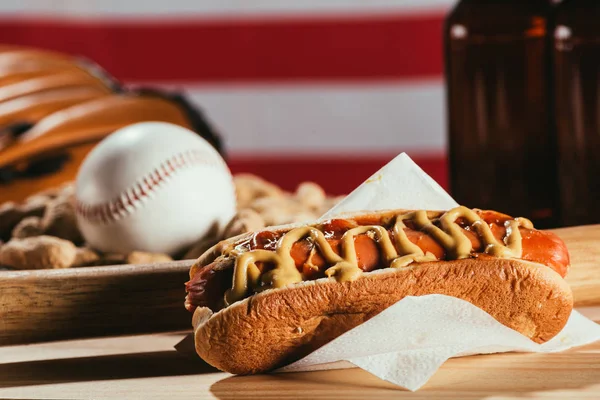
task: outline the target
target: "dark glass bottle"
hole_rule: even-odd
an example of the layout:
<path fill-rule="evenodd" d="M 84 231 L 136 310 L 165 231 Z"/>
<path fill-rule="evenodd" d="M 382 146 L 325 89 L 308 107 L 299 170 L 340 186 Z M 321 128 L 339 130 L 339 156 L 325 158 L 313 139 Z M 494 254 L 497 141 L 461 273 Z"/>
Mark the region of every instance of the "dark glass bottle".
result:
<path fill-rule="evenodd" d="M 577 225 L 600 223 L 600 0 L 566 0 L 556 8 L 556 26 L 554 32 L 554 55 L 557 133 L 558 142 L 559 180 L 561 191 L 561 218 L 563 225 Z"/>
<path fill-rule="evenodd" d="M 516 216 L 529 217 L 540 229 L 557 225 L 557 186 L 551 74 L 550 19 L 552 7 L 548 0 L 461 0 L 449 15 L 444 28 L 448 114 L 450 181 L 451 193 L 459 203 L 472 207 L 497 210 Z"/>

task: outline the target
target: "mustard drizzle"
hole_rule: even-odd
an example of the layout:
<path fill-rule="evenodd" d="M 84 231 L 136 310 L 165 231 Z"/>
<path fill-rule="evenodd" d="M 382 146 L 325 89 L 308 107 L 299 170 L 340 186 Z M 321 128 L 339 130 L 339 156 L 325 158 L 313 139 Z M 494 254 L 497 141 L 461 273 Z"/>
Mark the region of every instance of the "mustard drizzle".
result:
<path fill-rule="evenodd" d="M 238 255 L 235 262 L 232 286 L 225 294 L 226 306 L 242 299 L 252 291 L 259 289 L 278 288 L 303 281 L 302 275 L 296 267 L 291 252 L 292 246 L 297 242 L 307 238 L 316 245 L 311 252 L 311 256 L 317 247 L 324 260 L 331 266 L 325 271 L 325 275 L 341 282 L 355 280 L 364 272 L 359 268 L 354 241 L 355 237 L 362 234 L 369 234 L 378 245 L 386 263 L 392 268 L 403 268 L 414 262 L 436 261 L 437 259 L 431 252 L 424 253 L 421 248 L 409 240 L 404 230 L 406 226 L 404 221 L 412 221 L 416 229 L 428 234 L 446 250 L 448 260 L 469 258 L 472 251 L 472 244 L 462 228 L 456 223 L 457 219 L 464 218 L 480 237 L 486 254 L 501 258 L 520 258 L 522 254 L 522 238 L 518 227 L 533 228 L 532 223 L 523 217 L 505 221 L 506 235 L 503 242 L 496 239 L 488 224 L 474 211 L 463 206 L 459 206 L 446 212 L 439 217 L 440 227 L 435 226 L 425 210 L 414 211 L 396 216 L 392 238 L 386 228 L 378 225 L 360 226 L 350 229 L 343 234 L 341 240 L 341 255 L 338 255 L 327 241 L 323 232 L 315 227 L 309 226 L 295 228 L 284 234 L 278 241 L 275 250 L 255 249 Z M 261 275 L 256 262 L 271 263 L 275 265 L 273 269 Z"/>

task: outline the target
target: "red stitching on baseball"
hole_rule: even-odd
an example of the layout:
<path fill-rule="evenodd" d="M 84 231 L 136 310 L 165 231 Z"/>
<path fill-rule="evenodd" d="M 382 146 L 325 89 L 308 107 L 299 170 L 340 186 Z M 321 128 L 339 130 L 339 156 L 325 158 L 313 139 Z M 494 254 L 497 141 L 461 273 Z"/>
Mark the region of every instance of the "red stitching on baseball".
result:
<path fill-rule="evenodd" d="M 110 201 L 94 205 L 84 203 L 76 199 L 75 209 L 78 214 L 84 218 L 92 222 L 106 223 L 114 221 L 121 217 L 129 214 L 146 199 L 152 196 L 161 185 L 173 176 L 180 170 L 198 165 L 212 165 L 221 164 L 221 160 L 217 159 L 213 154 L 200 150 L 188 150 L 174 155 L 153 169 L 146 175 L 138 180 L 130 189 L 126 190 L 120 195 Z"/>

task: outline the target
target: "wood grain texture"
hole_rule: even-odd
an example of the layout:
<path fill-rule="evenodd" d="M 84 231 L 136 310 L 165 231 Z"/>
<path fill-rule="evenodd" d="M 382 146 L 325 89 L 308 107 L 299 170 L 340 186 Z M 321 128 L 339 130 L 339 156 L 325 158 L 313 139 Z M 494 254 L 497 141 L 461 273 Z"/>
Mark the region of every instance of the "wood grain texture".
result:
<path fill-rule="evenodd" d="M 590 225 L 577 227 L 557 229 L 553 231 L 563 239 L 567 245 L 571 258 L 571 268 L 566 280 L 570 285 L 573 291 L 576 306 L 600 305 L 600 225 Z"/>
<path fill-rule="evenodd" d="M 191 325 L 191 317 L 183 307 L 185 295 L 184 287 L 192 261 L 183 261 L 163 264 L 79 268 L 60 270 L 16 271 L 0 271 L 0 345 L 85 337 L 166 331 L 187 328 Z M 600 304 L 600 225 L 554 230 L 566 242 L 572 256 L 572 266 L 568 281 L 573 289 L 577 306 Z"/>
<path fill-rule="evenodd" d="M 505 399 L 544 398 L 564 399 L 569 398 L 600 399 L 600 342 L 556 354 L 536 354 L 514 353 L 465 357 L 448 360 L 423 388 L 414 393 L 395 386 L 358 369 L 247 376 L 234 376 L 216 371 L 198 359 L 188 358 L 173 350 L 173 345 L 185 336 L 186 332 L 43 343 L 34 345 L 0 347 L 0 397 L 81 399 L 86 398 L 119 399 L 219 399 L 270 398 L 279 399 L 306 398 L 315 400 L 337 398 L 360 399 L 366 398 L 467 399 L 501 398 Z M 600 321 L 600 308 L 596 307 L 583 312 L 590 318 Z"/>
<path fill-rule="evenodd" d="M 143 332 L 155 332 L 188 328 L 190 324 L 190 315 L 183 307 L 185 295 L 184 283 L 188 278 L 191 260 L 153 265 L 137 265 L 79 268 L 56 270 L 0 271 L 0 345 L 24 343 L 80 337 L 127 334 Z"/>

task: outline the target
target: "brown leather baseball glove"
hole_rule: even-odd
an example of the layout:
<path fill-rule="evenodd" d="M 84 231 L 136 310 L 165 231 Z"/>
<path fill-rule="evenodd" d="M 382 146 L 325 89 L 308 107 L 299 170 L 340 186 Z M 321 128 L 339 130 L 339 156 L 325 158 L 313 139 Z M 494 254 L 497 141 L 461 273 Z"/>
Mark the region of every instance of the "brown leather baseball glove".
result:
<path fill-rule="evenodd" d="M 160 121 L 173 123 L 193 130 L 210 142 L 223 155 L 220 138 L 198 110 L 193 107 L 181 94 L 154 90 L 140 89 L 132 90 L 125 88 L 105 71 L 90 61 L 54 52 L 6 46 L 0 46 L 0 203 L 7 201 L 19 201 L 41 190 L 59 185 L 75 178 L 79 166 L 89 151 L 102 139 L 123 126 L 142 121 Z"/>

